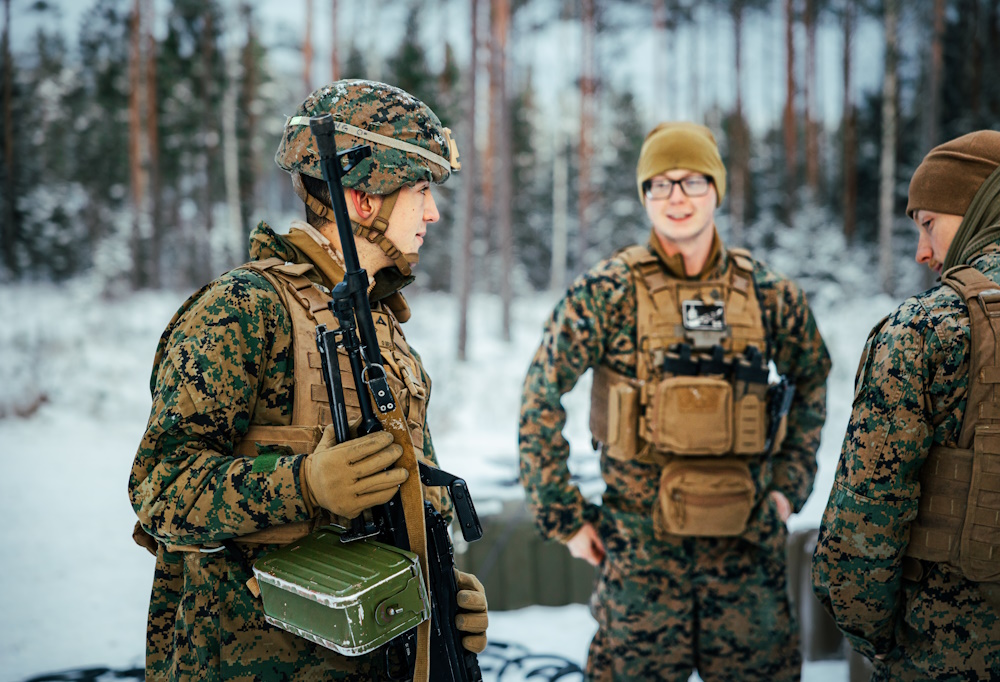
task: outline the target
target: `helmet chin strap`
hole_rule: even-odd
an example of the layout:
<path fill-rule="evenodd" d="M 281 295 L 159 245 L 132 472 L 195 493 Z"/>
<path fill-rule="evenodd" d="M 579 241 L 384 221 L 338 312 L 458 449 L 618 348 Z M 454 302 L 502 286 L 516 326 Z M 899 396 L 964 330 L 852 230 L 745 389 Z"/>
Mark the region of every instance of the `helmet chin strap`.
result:
<path fill-rule="evenodd" d="M 385 234 L 389 220 L 401 190 L 397 190 L 384 196 L 378 213 L 369 226 L 352 220 L 352 232 L 379 246 L 392 261 L 404 276 L 412 275 L 411 266 L 417 264 L 419 257 L 417 253 L 405 254 L 399 250 Z M 291 173 L 294 192 L 309 208 L 314 213 L 322 219 L 335 223 L 335 217 L 331 208 L 312 195 L 305 188 L 298 172 Z"/>

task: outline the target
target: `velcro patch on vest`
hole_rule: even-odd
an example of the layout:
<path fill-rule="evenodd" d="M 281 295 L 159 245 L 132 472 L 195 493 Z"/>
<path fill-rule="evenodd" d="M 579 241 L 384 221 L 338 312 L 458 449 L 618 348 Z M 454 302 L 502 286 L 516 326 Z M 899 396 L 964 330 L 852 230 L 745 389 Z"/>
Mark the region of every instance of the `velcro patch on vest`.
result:
<path fill-rule="evenodd" d="M 682 304 L 682 322 L 685 329 L 693 331 L 726 331 L 725 311 L 723 304 L 707 304 L 701 301 L 693 300 L 684 300 Z"/>
<path fill-rule="evenodd" d="M 372 311 L 372 317 L 380 350 L 391 352 L 394 348 L 392 329 L 392 322 L 388 314 L 382 312 Z"/>

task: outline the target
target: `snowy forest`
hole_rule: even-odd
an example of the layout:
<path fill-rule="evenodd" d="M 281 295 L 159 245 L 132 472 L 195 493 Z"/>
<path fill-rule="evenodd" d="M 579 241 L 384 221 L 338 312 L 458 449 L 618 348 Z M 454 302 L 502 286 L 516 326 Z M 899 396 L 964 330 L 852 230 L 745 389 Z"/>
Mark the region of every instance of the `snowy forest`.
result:
<path fill-rule="evenodd" d="M 712 128 L 728 170 L 728 195 L 715 216 L 724 242 L 744 247 L 803 286 L 834 361 L 814 493 L 787 525 L 793 534 L 817 528 L 827 500 L 851 408 L 855 369 L 869 329 L 904 298 L 933 285 L 933 275 L 913 262 L 917 231 L 904 214 L 909 177 L 935 144 L 980 128 L 1000 129 L 1000 0 L 2 0 L 0 217 L 0 517 L 14 520 L 0 529 L 0 569 L 11 587 L 0 592 L 0 680 L 141 678 L 153 560 L 130 539 L 135 516 L 126 494 L 129 469 L 150 410 L 149 372 L 157 338 L 189 293 L 247 258 L 248 234 L 263 219 L 280 232 L 304 211 L 274 157 L 284 123 L 309 92 L 337 78 L 369 78 L 399 86 L 426 101 L 457 137 L 463 169 L 434 192 L 442 218 L 428 230 L 415 283 L 405 290 L 414 312 L 404 331 L 435 381 L 428 417 L 441 467 L 467 478 L 485 527 L 524 499 L 517 481 L 517 427 L 521 382 L 551 307 L 575 277 L 620 247 L 647 239 L 650 225 L 636 194 L 635 167 L 644 134 L 662 120 L 693 120 Z M 483 659 L 487 680 L 541 679 L 529 668 L 507 669 L 513 652 L 554 655 L 545 665 L 583 664 L 596 624 L 580 599 L 505 606 L 503 564 L 477 571 L 490 593 L 490 642 Z M 599 502 L 602 484 L 587 425 L 590 377 L 565 397 L 571 468 L 585 495 Z M 804 681 L 848 680 L 847 652 L 839 644 L 813 655 L 804 634 Z M 84 666 L 94 674 L 44 675 Z M 481 554 L 503 556 L 500 542 Z"/>
<path fill-rule="evenodd" d="M 109 295 L 142 288 L 194 288 L 246 257 L 246 234 L 262 218 L 277 223 L 296 208 L 288 183 L 271 161 L 284 119 L 309 91 L 334 78 L 379 78 L 425 99 L 458 136 L 464 169 L 442 192 L 441 238 L 427 240 L 421 287 L 456 292 L 477 289 L 500 292 L 506 301 L 534 290 L 563 287 L 572 276 L 645 232 L 644 218 L 634 196 L 633 168 L 643 136 L 658 120 L 684 116 L 714 128 L 731 178 L 722 224 L 729 242 L 770 249 L 779 231 L 804 229 L 817 209 L 842 233 L 847 248 L 878 256 L 879 289 L 894 292 L 901 272 L 893 248 L 910 172 L 930 147 L 954 136 L 1000 122 L 1000 4 L 994 0 L 711 0 L 456 0 L 360 2 L 297 0 L 282 3 L 276 16 L 267 3 L 208 0 L 97 0 L 81 3 L 72 25 L 59 21 L 60 2 L 3 0 L 1 281 L 61 280 L 89 272 L 102 279 Z M 535 45 L 557 41 L 556 64 Z"/>

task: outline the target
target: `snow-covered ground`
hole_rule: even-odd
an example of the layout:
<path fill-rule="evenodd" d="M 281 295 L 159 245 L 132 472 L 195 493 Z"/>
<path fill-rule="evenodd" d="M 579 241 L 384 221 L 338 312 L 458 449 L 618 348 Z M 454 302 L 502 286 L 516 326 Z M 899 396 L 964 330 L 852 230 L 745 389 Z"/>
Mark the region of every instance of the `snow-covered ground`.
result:
<path fill-rule="evenodd" d="M 0 682 L 16 681 L 45 672 L 95 665 L 122 669 L 142 664 L 146 607 L 153 566 L 152 557 L 131 542 L 133 515 L 126 492 L 130 464 L 149 412 L 148 374 L 158 336 L 184 296 L 145 293 L 106 302 L 84 286 L 8 286 L 0 289 L 0 408 L 29 405 L 42 395 L 46 400 L 31 416 L 0 419 L 0 577 Z M 466 477 L 482 512 L 489 510 L 489 500 L 517 496 L 516 426 L 521 380 L 554 299 L 544 294 L 516 302 L 512 343 L 501 342 L 499 300 L 490 296 L 475 296 L 468 362 L 455 363 L 456 305 L 447 295 L 421 293 L 412 298 L 413 318 L 406 326 L 409 340 L 421 353 L 434 380 L 430 419 L 442 467 Z M 817 526 L 830 489 L 841 439 L 849 416 L 854 371 L 869 328 L 895 305 L 889 297 L 850 300 L 818 292 L 816 311 L 820 327 L 834 357 L 828 420 L 820 453 L 817 488 L 803 511 L 789 522 L 793 529 Z M 595 624 L 584 606 L 536 607 L 491 615 L 490 637 L 536 652 L 558 654 L 582 664 Z M 589 377 L 565 400 L 571 415 L 568 430 L 573 449 L 572 468 L 588 476 L 598 472 L 587 431 Z M 807 663 L 805 680 L 847 680 L 846 662 Z"/>

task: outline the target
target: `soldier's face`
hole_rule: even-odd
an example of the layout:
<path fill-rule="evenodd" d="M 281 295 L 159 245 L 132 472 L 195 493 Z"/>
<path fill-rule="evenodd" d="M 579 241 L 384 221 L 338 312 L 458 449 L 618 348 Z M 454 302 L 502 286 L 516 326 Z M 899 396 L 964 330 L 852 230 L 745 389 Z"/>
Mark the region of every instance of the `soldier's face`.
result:
<path fill-rule="evenodd" d="M 913 216 L 919 235 L 915 258 L 917 263 L 926 265 L 937 273 L 941 273 L 946 255 L 964 217 L 925 210 L 918 210 Z"/>
<path fill-rule="evenodd" d="M 386 236 L 402 253 L 417 253 L 423 242 L 427 229 L 427 225 L 438 221 L 440 216 L 428 181 L 421 181 L 414 185 L 401 188 L 397 201 L 392 211 L 386 231 Z"/>
<path fill-rule="evenodd" d="M 669 197 L 661 199 L 646 198 L 645 204 L 646 212 L 656 233 L 662 238 L 676 245 L 688 244 L 703 239 L 710 239 L 714 229 L 714 213 L 717 202 L 717 193 L 713 183 L 705 195 L 698 197 L 688 197 L 678 183 L 672 187 Z M 683 169 L 675 169 L 651 178 L 654 183 L 658 179 L 679 180 L 698 173 Z"/>

